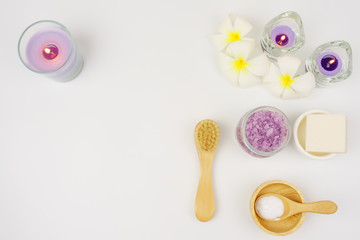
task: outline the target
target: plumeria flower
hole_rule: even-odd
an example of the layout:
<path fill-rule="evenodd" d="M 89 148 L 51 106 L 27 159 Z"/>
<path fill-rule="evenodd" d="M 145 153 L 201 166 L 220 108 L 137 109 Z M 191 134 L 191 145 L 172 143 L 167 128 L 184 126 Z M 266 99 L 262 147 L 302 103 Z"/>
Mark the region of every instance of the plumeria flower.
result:
<path fill-rule="evenodd" d="M 252 59 L 248 60 L 249 56 L 252 51 L 254 46 L 254 42 L 242 41 L 238 41 L 229 45 L 224 53 L 220 53 L 220 59 L 221 69 L 223 73 L 230 81 L 232 83 L 242 88 L 246 88 L 261 83 L 261 78 L 267 74 L 269 70 L 269 61 L 265 54 L 263 54 Z"/>
<path fill-rule="evenodd" d="M 224 50 L 229 44 L 234 42 L 243 40 L 248 41 L 254 41 L 253 39 L 249 38 L 244 38 L 245 35 L 249 32 L 250 32 L 253 27 L 252 25 L 245 20 L 236 15 L 232 13 L 230 13 L 228 17 L 221 25 L 219 30 L 219 34 L 214 35 L 212 39 L 213 41 L 215 46 L 220 50 Z"/>
<path fill-rule="evenodd" d="M 278 67 L 275 64 L 271 63 L 269 73 L 264 77 L 263 82 L 268 89 L 275 95 L 281 98 L 290 99 L 308 96 L 315 87 L 315 79 L 314 75 L 310 71 L 302 75 L 296 75 L 299 67 L 301 63 L 300 59 L 290 56 L 284 56 L 277 59 Z"/>

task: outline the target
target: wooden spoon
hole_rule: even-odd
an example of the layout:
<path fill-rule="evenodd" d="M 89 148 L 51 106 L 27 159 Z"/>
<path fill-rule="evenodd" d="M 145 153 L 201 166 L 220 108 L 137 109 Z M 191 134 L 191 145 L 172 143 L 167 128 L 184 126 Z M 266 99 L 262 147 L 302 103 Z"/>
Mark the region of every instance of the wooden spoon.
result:
<path fill-rule="evenodd" d="M 296 214 L 303 212 L 308 212 L 326 214 L 331 214 L 336 212 L 337 210 L 337 206 L 334 202 L 328 201 L 320 201 L 312 203 L 301 203 L 295 202 L 281 195 L 275 194 L 264 194 L 259 197 L 256 201 L 256 202 L 261 198 L 267 196 L 273 196 L 278 198 L 283 201 L 284 207 L 284 211 L 283 215 L 274 219 L 267 219 L 261 216 L 261 215 L 255 207 L 255 209 L 257 214 L 262 218 L 269 221 L 276 221 L 284 219 Z"/>

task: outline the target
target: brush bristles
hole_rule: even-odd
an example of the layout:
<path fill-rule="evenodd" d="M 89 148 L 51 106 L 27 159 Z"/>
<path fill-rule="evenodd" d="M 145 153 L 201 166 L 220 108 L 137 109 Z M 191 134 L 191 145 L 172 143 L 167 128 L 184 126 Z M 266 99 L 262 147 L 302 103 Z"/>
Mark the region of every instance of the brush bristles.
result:
<path fill-rule="evenodd" d="M 197 129 L 197 138 L 200 146 L 203 150 L 208 151 L 214 149 L 217 145 L 220 133 L 218 125 L 213 121 L 211 120 L 203 120 L 198 124 Z"/>

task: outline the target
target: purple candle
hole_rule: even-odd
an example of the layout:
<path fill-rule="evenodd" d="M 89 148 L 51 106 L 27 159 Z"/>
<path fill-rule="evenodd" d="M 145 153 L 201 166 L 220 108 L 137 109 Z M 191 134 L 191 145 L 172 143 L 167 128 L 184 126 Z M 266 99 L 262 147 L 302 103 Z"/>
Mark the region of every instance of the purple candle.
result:
<path fill-rule="evenodd" d="M 342 61 L 339 55 L 334 52 L 324 52 L 320 54 L 317 59 L 317 65 L 320 72 L 326 76 L 334 76 L 338 74 L 341 71 L 342 67 Z"/>
<path fill-rule="evenodd" d="M 295 36 L 296 38 L 294 31 L 288 26 L 284 25 L 280 25 L 272 29 L 270 36 L 275 45 L 280 48 L 288 48 L 293 46 L 295 42 Z"/>
<path fill-rule="evenodd" d="M 27 45 L 26 50 L 26 55 L 28 62 L 29 66 L 36 70 L 40 72 L 47 72 L 55 70 L 61 67 L 66 61 L 69 58 L 71 50 L 71 40 L 69 36 L 63 31 L 55 28 L 53 29 L 45 29 L 34 34 L 30 39 Z M 75 61 L 72 58 L 71 61 Z"/>
<path fill-rule="evenodd" d="M 251 155 L 258 157 L 266 157 L 271 156 L 282 149 L 287 143 L 289 141 L 290 129 L 289 123 L 285 115 L 278 109 L 270 107 L 260 107 L 246 114 L 240 121 L 237 128 L 237 139 L 246 152 L 247 152 Z"/>
<path fill-rule="evenodd" d="M 19 42 L 19 54 L 22 61 L 26 67 L 35 72 L 46 75 L 60 81 L 65 81 L 73 79 L 81 70 L 83 63 L 82 58 L 74 43 L 68 30 L 62 24 L 52 21 L 40 21 L 33 24 L 26 29 L 22 35 Z"/>

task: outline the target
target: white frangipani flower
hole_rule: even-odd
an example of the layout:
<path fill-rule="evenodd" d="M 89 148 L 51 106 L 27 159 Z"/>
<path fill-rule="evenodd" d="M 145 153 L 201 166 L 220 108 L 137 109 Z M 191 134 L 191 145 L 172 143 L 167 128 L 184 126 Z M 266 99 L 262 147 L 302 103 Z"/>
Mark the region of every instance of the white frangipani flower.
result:
<path fill-rule="evenodd" d="M 300 59 L 290 56 L 284 56 L 278 58 L 277 62 L 278 64 L 278 68 L 275 64 L 271 63 L 269 73 L 264 77 L 263 82 L 268 89 L 275 95 L 281 98 L 287 99 L 291 99 L 308 96 L 315 87 L 315 79 L 314 75 L 310 71 L 300 76 L 296 75 L 299 67 L 301 63 Z"/>
<path fill-rule="evenodd" d="M 214 44 L 216 48 L 220 50 L 224 50 L 228 45 L 234 42 L 243 40 L 248 41 L 254 41 L 253 39 L 249 38 L 244 38 L 244 37 L 253 27 L 252 25 L 245 20 L 236 15 L 232 13 L 231 12 L 225 21 L 220 25 L 219 34 L 214 35 L 212 38 Z"/>
<path fill-rule="evenodd" d="M 228 46 L 225 52 L 220 54 L 220 59 L 221 69 L 223 73 L 233 84 L 238 86 L 242 88 L 246 88 L 261 83 L 261 78 L 268 73 L 269 69 L 269 61 L 265 54 L 263 54 L 252 59 L 248 60 L 249 56 L 252 51 L 254 46 L 254 42 L 242 41 L 236 41 Z"/>

